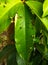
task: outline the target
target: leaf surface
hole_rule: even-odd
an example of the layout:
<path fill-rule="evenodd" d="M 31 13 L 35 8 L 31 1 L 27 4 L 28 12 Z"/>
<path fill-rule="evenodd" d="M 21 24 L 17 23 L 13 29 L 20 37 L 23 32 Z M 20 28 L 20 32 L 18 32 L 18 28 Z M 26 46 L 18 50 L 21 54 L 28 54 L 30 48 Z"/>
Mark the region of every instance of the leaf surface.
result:
<path fill-rule="evenodd" d="M 31 25 L 32 19 L 31 18 L 31 14 L 27 6 L 23 4 L 21 4 L 17 7 L 19 7 L 17 11 L 16 21 L 15 26 L 15 35 L 16 47 L 21 57 L 27 61 L 29 58 L 31 52 L 33 48 L 33 42 L 32 35 L 36 34 L 34 33 L 34 29 L 32 27 L 32 23 Z"/>
<path fill-rule="evenodd" d="M 8 1 L 4 0 L 0 0 L 0 33 L 1 33 L 6 29 L 7 29 L 10 24 L 13 17 L 15 16 L 16 12 L 16 7 L 19 2 L 20 4 L 20 0 L 16 1 L 17 0 L 6 0 Z"/>
<path fill-rule="evenodd" d="M 46 18 L 41 18 L 42 14 L 42 8 L 43 10 L 42 6 L 43 7 L 42 3 L 35 1 L 27 1 L 26 3 L 30 8 L 32 13 L 33 11 L 35 15 L 39 18 L 46 28 L 48 31 L 48 21 L 47 23 L 48 19 Z"/>
<path fill-rule="evenodd" d="M 45 0 L 43 4 L 43 17 L 47 16 L 48 14 L 48 0 Z"/>

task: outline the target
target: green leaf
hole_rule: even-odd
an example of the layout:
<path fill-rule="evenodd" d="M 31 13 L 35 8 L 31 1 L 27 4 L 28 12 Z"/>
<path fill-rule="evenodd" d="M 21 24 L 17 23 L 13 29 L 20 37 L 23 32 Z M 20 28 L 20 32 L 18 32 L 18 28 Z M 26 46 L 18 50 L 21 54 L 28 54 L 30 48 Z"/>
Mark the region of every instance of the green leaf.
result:
<path fill-rule="evenodd" d="M 32 17 L 30 11 L 26 5 L 24 5 L 21 3 L 18 7 L 18 8 L 16 16 L 15 31 L 15 35 L 16 47 L 21 57 L 22 58 L 26 60 L 26 62 L 29 58 L 31 52 L 33 48 L 33 42 L 32 35 L 36 34 L 35 33 L 33 28 L 32 27 L 32 23 L 31 25 L 32 19 Z"/>
<path fill-rule="evenodd" d="M 48 60 L 48 51 L 47 51 L 44 56 L 45 59 Z"/>
<path fill-rule="evenodd" d="M 46 47 L 45 45 L 44 57 L 47 61 L 48 59 L 48 44 Z"/>
<path fill-rule="evenodd" d="M 48 14 L 48 0 L 45 0 L 43 4 L 43 17 L 47 16 Z"/>
<path fill-rule="evenodd" d="M 26 4 L 30 7 L 31 11 L 35 13 L 37 16 L 41 16 L 42 14 L 42 3 L 41 3 L 37 1 L 27 1 Z"/>
<path fill-rule="evenodd" d="M 42 17 L 42 21 L 48 31 L 48 17 L 44 17 L 43 19 Z"/>
<path fill-rule="evenodd" d="M 16 7 L 19 2 L 20 4 L 20 0 L 16 1 L 17 0 L 8 0 L 6 4 L 5 1 L 7 0 L 3 0 L 1 1 L 0 2 L 0 33 L 4 31 L 6 28 L 7 30 L 7 28 L 10 24 L 13 17 L 15 16 L 16 12 Z"/>
<path fill-rule="evenodd" d="M 17 64 L 20 65 L 26 65 L 24 60 L 22 59 L 18 53 L 16 55 Z"/>
<path fill-rule="evenodd" d="M 39 37 L 41 29 L 42 29 L 42 24 L 39 18 L 37 17 L 36 16 L 35 23 L 36 32 L 37 38 L 38 36 Z M 39 39 L 40 38 L 38 38 L 38 39 Z"/>
<path fill-rule="evenodd" d="M 33 11 L 38 18 L 39 18 L 46 28 L 48 31 L 48 21 L 47 23 L 48 19 L 39 17 L 42 15 L 42 8 L 43 10 L 42 6 L 43 8 L 42 3 L 35 1 L 27 1 L 26 3 L 30 8 L 32 13 Z M 46 20 L 46 21 L 45 22 L 45 20 Z"/>

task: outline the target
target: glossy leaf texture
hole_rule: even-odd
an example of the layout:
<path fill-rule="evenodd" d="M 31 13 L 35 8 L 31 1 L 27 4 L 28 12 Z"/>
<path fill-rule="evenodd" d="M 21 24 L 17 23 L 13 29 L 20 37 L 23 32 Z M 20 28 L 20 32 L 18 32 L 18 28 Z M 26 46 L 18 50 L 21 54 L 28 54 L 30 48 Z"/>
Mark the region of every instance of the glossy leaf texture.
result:
<path fill-rule="evenodd" d="M 48 14 L 48 0 L 45 0 L 43 4 L 43 17 L 47 16 Z"/>
<path fill-rule="evenodd" d="M 31 11 L 35 13 L 38 17 L 42 15 L 42 3 L 37 1 L 27 1 L 26 4 L 30 7 Z"/>
<path fill-rule="evenodd" d="M 6 28 L 7 30 L 7 28 L 10 24 L 12 19 L 15 15 L 16 13 L 16 8 L 17 4 L 21 1 L 20 0 L 16 1 L 17 0 L 0 0 L 0 33 L 4 31 Z"/>
<path fill-rule="evenodd" d="M 43 10 L 42 11 L 43 7 L 42 9 L 43 6 L 42 3 L 35 1 L 29 1 L 31 2 L 27 1 L 26 3 L 30 8 L 32 13 L 33 11 L 38 18 L 39 18 L 46 28 L 48 31 L 48 21 L 47 23 L 48 19 L 46 18 L 41 18 Z M 45 20 L 46 20 L 46 21 L 45 22 Z"/>
<path fill-rule="evenodd" d="M 32 19 L 30 11 L 26 4 L 21 4 L 23 3 L 19 4 L 17 11 L 17 15 L 16 13 L 17 17 L 16 15 L 15 29 L 15 35 L 16 47 L 21 57 L 27 61 L 29 58 L 30 54 L 33 49 L 33 42 L 32 35 L 36 34 L 34 32 L 34 30 L 32 26 L 32 22 L 31 24 L 32 20 Z"/>

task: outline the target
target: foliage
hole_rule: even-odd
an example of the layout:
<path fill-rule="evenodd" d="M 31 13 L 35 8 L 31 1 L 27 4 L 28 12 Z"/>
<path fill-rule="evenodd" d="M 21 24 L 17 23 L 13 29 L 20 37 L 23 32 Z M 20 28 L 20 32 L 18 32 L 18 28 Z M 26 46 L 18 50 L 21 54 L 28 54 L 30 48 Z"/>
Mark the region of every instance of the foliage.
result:
<path fill-rule="evenodd" d="M 6 44 L 0 52 L 0 63 L 5 61 L 3 60 L 6 59 L 7 65 L 48 65 L 48 0 L 25 0 L 27 1 L 23 0 L 0 0 L 0 34 L 1 34 L 5 31 L 7 31 L 7 40 Z M 2 40 L 0 35 L 0 43 L 1 43 L 0 45 L 2 45 Z M 14 24 L 13 23 L 14 27 L 12 29 L 12 26 L 10 27 L 10 24 L 11 26 L 13 22 Z M 8 30 L 9 27 L 10 29 Z M 5 40 L 6 42 L 6 37 Z"/>

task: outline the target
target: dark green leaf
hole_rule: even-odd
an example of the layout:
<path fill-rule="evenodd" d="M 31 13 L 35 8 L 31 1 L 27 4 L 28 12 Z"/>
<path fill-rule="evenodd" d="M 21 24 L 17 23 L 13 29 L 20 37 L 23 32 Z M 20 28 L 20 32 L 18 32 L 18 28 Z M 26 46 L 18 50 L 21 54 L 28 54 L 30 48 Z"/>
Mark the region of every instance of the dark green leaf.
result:
<path fill-rule="evenodd" d="M 7 65 L 17 65 L 16 58 L 16 52 L 15 48 L 13 52 L 12 50 L 12 53 L 8 56 L 7 61 Z"/>
<path fill-rule="evenodd" d="M 25 59 L 27 61 L 29 58 L 31 52 L 33 48 L 33 42 L 32 35 L 36 34 L 35 33 L 33 28 L 32 27 L 31 21 L 32 22 L 31 14 L 27 6 L 22 4 L 22 3 L 17 7 L 19 7 L 17 11 L 16 17 L 17 15 L 16 19 L 17 17 L 15 28 L 16 29 L 15 34 L 16 47 L 21 57 Z"/>
<path fill-rule="evenodd" d="M 0 62 L 5 58 L 9 56 L 12 52 L 13 51 L 15 51 L 15 46 L 13 45 L 9 45 L 5 47 L 4 47 L 2 51 L 0 53 Z"/>

